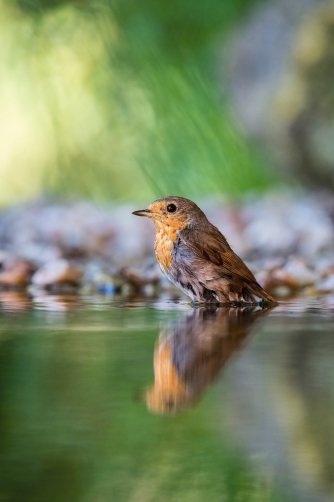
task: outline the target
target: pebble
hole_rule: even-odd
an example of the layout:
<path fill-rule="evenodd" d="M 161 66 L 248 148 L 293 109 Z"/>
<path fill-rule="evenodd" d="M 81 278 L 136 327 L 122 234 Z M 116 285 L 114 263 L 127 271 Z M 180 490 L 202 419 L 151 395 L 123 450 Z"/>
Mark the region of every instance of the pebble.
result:
<path fill-rule="evenodd" d="M 28 285 L 32 276 L 36 269 L 34 264 L 26 260 L 18 258 L 10 259 L 7 256 L 1 264 L 0 283 L 1 286 L 10 287 L 22 287 Z"/>
<path fill-rule="evenodd" d="M 78 267 L 72 264 L 68 260 L 62 259 L 58 260 L 52 261 L 41 267 L 33 276 L 31 281 L 33 285 L 42 287 L 46 287 L 56 285 L 64 284 L 79 285 L 82 279 L 83 275 L 83 271 Z"/>
<path fill-rule="evenodd" d="M 283 269 L 276 269 L 269 274 L 264 281 L 263 286 L 265 290 L 271 293 L 271 292 L 275 295 L 275 291 L 278 296 L 286 296 L 291 292 L 296 291 L 300 286 L 298 280 Z"/>
<path fill-rule="evenodd" d="M 72 288 L 109 295 L 138 292 L 156 294 L 158 284 L 160 290 L 172 294 L 176 289 L 161 273 L 156 265 L 154 253 L 154 226 L 150 220 L 135 218 L 131 213 L 144 203 L 99 207 L 88 201 L 59 204 L 41 200 L 36 202 L 2 210 L 0 214 L 0 284 L 2 288 L 17 287 Z M 264 288 L 276 295 L 296 293 L 307 287 L 309 291 L 333 291 L 331 283 L 334 272 L 334 201 L 332 196 L 314 193 L 286 191 L 265 194 L 260 197 L 249 197 L 241 204 L 230 204 L 216 200 L 196 200 L 205 211 L 210 219 L 224 234 L 232 247 L 248 265 Z"/>
<path fill-rule="evenodd" d="M 292 258 L 288 260 L 284 266 L 284 270 L 292 277 L 298 281 L 298 287 L 304 287 L 309 286 L 314 284 L 317 279 L 317 275 L 315 271 L 307 263 L 304 259 L 296 257 L 292 257 Z"/>
<path fill-rule="evenodd" d="M 315 286 L 317 291 L 324 292 L 334 292 L 334 273 L 331 275 L 329 275 L 323 279 L 317 282 Z"/>
<path fill-rule="evenodd" d="M 157 285 L 160 280 L 160 276 L 155 271 L 144 274 L 139 271 L 134 269 L 130 267 L 125 267 L 120 270 L 119 275 L 125 282 L 132 286 L 135 291 L 139 291 L 148 285 Z"/>
<path fill-rule="evenodd" d="M 98 284 L 96 287 L 97 292 L 108 296 L 112 296 L 116 294 L 119 290 L 115 284 L 111 283 L 108 283 L 104 284 Z"/>
<path fill-rule="evenodd" d="M 334 275 L 334 264 L 332 264 L 330 265 L 321 271 L 322 278 L 323 277 L 327 277 L 332 275 L 333 273 Z"/>

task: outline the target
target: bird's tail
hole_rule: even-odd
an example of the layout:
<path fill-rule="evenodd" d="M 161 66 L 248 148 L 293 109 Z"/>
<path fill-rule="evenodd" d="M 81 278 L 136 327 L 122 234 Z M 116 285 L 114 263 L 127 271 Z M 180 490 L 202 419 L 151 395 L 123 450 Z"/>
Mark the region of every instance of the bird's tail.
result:
<path fill-rule="evenodd" d="M 244 289 L 246 289 L 250 292 L 253 297 L 254 295 L 259 298 L 263 301 L 267 303 L 277 303 L 277 301 L 268 293 L 255 281 L 246 286 Z M 244 296 L 246 292 L 245 290 Z"/>

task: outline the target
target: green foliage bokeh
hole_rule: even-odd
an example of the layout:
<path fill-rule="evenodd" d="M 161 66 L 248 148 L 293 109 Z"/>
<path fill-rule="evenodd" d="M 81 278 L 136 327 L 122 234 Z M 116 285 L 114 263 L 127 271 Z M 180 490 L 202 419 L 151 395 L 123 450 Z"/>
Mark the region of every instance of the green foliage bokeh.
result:
<path fill-rule="evenodd" d="M 14 3 L 2 0 L 0 4 L 0 42 L 4 49 L 0 58 L 0 103 L 2 110 L 0 121 L 0 135 L 4 146 L 0 161 L 1 188 L 0 203 L 12 202 L 20 198 L 36 196 L 45 191 L 65 196 L 74 194 L 102 199 L 141 199 L 169 194 L 192 196 L 200 194 L 226 194 L 237 195 L 251 189 L 263 189 L 272 182 L 262 160 L 243 137 L 223 95 L 219 52 L 229 28 L 237 22 L 253 1 L 222 2 L 217 0 L 206 2 L 155 1 L 61 0 L 18 0 Z"/>

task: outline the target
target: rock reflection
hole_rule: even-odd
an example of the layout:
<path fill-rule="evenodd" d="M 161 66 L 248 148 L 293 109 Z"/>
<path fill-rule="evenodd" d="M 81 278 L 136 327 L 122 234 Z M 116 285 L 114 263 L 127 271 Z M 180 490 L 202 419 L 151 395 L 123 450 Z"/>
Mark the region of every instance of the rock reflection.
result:
<path fill-rule="evenodd" d="M 256 307 L 250 307 L 234 309 L 213 307 L 209 308 L 202 307 L 193 310 L 180 320 L 164 329 L 157 340 L 154 355 L 154 368 L 155 380 L 154 384 L 146 393 L 146 402 L 148 407 L 152 412 L 162 414 L 173 414 L 181 411 L 195 404 L 200 398 L 209 384 L 214 381 L 220 371 L 236 350 L 241 348 L 246 340 L 256 319 L 267 314 L 274 307 L 263 309 Z"/>
<path fill-rule="evenodd" d="M 14 312 L 24 311 L 31 307 L 32 304 L 30 296 L 23 291 L 9 290 L 2 290 L 0 293 L 0 305 L 2 309 Z"/>
<path fill-rule="evenodd" d="M 19 312 L 28 310 L 32 307 L 42 310 L 47 310 L 61 312 L 73 311 L 79 309 L 82 305 L 82 299 L 79 295 L 61 294 L 49 294 L 43 291 L 38 292 L 38 294 L 28 294 L 24 291 L 18 290 L 0 290 L 0 309 L 6 312 Z"/>
<path fill-rule="evenodd" d="M 73 294 L 74 295 L 66 294 L 46 294 L 42 292 L 38 295 L 34 296 L 33 300 L 35 308 L 43 310 L 47 310 L 57 312 L 66 312 L 75 310 L 81 307 L 81 300 L 80 296 Z"/>

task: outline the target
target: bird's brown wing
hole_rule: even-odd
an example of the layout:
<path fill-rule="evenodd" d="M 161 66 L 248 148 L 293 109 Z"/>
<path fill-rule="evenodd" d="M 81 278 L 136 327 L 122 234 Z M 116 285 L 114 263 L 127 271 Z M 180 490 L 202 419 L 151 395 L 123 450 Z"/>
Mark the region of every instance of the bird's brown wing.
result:
<path fill-rule="evenodd" d="M 229 275 L 233 275 L 249 281 L 256 281 L 255 277 L 239 256 L 235 254 L 229 245 L 225 237 L 221 234 L 217 228 L 211 225 L 211 228 L 203 230 L 185 229 L 180 232 L 179 236 L 182 242 L 198 256 L 198 257 L 219 267 Z"/>
<path fill-rule="evenodd" d="M 217 228 L 210 224 L 205 226 L 205 228 L 191 229 L 186 228 L 179 232 L 180 244 L 190 250 L 197 256 L 199 260 L 206 262 L 210 270 L 216 274 L 218 272 L 223 277 L 228 278 L 229 282 L 235 286 L 238 291 L 242 292 L 245 286 L 254 294 L 270 302 L 276 302 L 273 298 L 261 288 L 253 274 L 239 256 L 235 254 L 229 245 L 226 239 Z"/>

